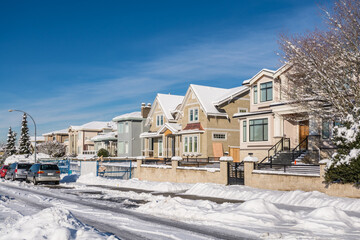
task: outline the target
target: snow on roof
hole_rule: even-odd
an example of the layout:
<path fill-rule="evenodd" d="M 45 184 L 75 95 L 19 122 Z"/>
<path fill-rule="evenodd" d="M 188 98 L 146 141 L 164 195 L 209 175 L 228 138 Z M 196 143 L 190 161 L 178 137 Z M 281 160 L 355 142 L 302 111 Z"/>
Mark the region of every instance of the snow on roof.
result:
<path fill-rule="evenodd" d="M 157 134 L 160 134 L 166 131 L 166 129 L 169 129 L 172 133 L 176 133 L 180 131 L 181 129 L 181 124 L 173 123 L 166 123 L 158 130 Z"/>
<path fill-rule="evenodd" d="M 63 129 L 50 132 L 43 134 L 43 136 L 53 135 L 54 133 L 54 135 L 59 134 L 64 134 L 62 135 L 68 134 L 68 128 L 64 129 Z"/>
<path fill-rule="evenodd" d="M 143 118 L 141 114 L 141 112 L 130 112 L 132 113 L 127 113 L 113 118 L 112 121 L 116 122 L 120 121 L 131 120 L 142 120 Z"/>
<path fill-rule="evenodd" d="M 110 133 L 100 134 L 90 139 L 93 141 L 97 141 L 112 140 L 117 140 L 116 134 L 118 133 L 115 132 L 108 132 Z"/>
<path fill-rule="evenodd" d="M 116 130 L 117 128 L 117 124 L 113 122 L 97 121 L 93 121 L 88 123 L 87 123 L 80 126 L 70 126 L 71 129 L 76 130 L 92 130 L 101 131 L 104 129 L 111 129 Z"/>
<path fill-rule="evenodd" d="M 215 115 L 220 115 L 227 116 L 227 114 L 219 111 L 215 106 L 213 102 L 215 100 L 219 99 L 223 96 L 227 94 L 229 91 L 229 89 L 220 88 L 191 84 L 190 87 L 193 91 L 197 97 L 206 114 Z"/>
<path fill-rule="evenodd" d="M 233 100 L 231 99 L 236 96 L 243 93 L 249 89 L 249 87 L 245 86 L 240 86 L 228 90 L 227 93 L 226 93 L 212 103 L 216 104 L 214 105 L 219 105 L 227 101 Z"/>
<path fill-rule="evenodd" d="M 44 141 L 45 141 L 45 137 L 43 136 L 37 136 L 36 139 L 37 142 Z M 34 136 L 30 136 L 30 140 L 31 142 L 35 142 L 35 137 Z"/>
<path fill-rule="evenodd" d="M 255 75 L 250 79 L 245 81 L 244 80 L 244 84 L 250 84 L 254 81 L 256 80 L 263 75 L 271 75 L 272 78 L 273 76 L 276 71 L 267 69 L 263 69 L 261 70 Z"/>
<path fill-rule="evenodd" d="M 173 115 L 172 117 L 171 111 L 175 110 L 178 105 L 181 104 L 184 98 L 184 96 L 175 95 L 165 94 L 157 94 L 157 99 L 159 104 L 163 111 L 165 115 L 168 120 L 174 120 Z"/>

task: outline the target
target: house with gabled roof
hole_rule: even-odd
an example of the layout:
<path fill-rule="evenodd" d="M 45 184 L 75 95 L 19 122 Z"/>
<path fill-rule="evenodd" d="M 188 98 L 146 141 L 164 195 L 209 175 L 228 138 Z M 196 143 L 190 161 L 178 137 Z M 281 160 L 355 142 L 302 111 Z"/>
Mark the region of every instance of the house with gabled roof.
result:
<path fill-rule="evenodd" d="M 90 122 L 79 126 L 71 126 L 68 128 L 69 138 L 69 155 L 76 155 L 87 154 L 96 155 L 95 144 L 92 138 L 96 136 L 101 133 L 108 133 L 116 130 L 117 125 L 113 122 L 95 121 Z"/>
<path fill-rule="evenodd" d="M 161 152 L 154 147 L 153 140 L 148 140 L 148 144 L 145 145 L 145 156 L 150 157 L 155 157 L 170 158 L 173 156 L 181 156 L 185 158 L 208 158 L 216 159 L 232 149 L 237 149 L 235 158 L 239 158 L 238 154 L 239 146 L 239 136 L 238 121 L 232 119 L 232 115 L 240 111 L 248 112 L 249 106 L 249 90 L 247 86 L 243 86 L 230 89 L 218 88 L 191 84 L 185 96 L 172 99 L 173 103 L 168 105 L 166 118 L 163 122 L 161 116 L 163 112 L 161 103 L 163 95 L 158 95 L 150 112 L 147 123 L 151 125 L 150 132 L 141 134 L 142 137 L 146 139 L 156 138 L 155 143 L 163 145 L 158 148 Z"/>
<path fill-rule="evenodd" d="M 241 150 L 240 158 L 244 159 L 250 152 L 261 161 L 267 162 L 273 160 L 277 163 L 284 163 L 289 164 L 296 161 L 299 162 L 306 157 L 318 161 L 321 154 L 324 158 L 335 150 L 330 141 L 331 130 L 333 123 L 327 119 L 320 119 L 312 115 L 311 111 L 307 111 L 297 104 L 284 93 L 284 90 L 289 87 L 286 73 L 291 70 L 291 66 L 286 64 L 274 71 L 266 69 L 262 69 L 255 76 L 248 80 L 242 83 L 251 89 L 250 94 L 250 111 L 245 113 L 238 113 L 232 116 L 240 121 L 240 146 Z"/>
<path fill-rule="evenodd" d="M 176 116 L 177 109 L 183 100 L 183 96 L 167 94 L 157 94 L 146 120 L 145 125 L 148 129 L 148 131 L 141 133 L 140 137 L 146 140 L 144 142 L 143 155 L 147 157 L 163 158 L 167 156 L 164 150 L 163 134 L 161 130 L 163 129 L 164 125 L 169 125 L 176 129 L 180 127 L 176 123 L 175 115 Z M 175 145 L 174 145 L 174 152 L 176 147 Z"/>

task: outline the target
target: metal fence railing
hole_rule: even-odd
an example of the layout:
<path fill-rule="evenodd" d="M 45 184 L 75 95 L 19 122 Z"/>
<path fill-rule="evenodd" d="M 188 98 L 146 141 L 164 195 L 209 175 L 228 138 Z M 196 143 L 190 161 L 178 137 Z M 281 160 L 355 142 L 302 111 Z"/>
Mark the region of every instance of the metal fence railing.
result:
<path fill-rule="evenodd" d="M 131 179 L 134 173 L 134 165 L 131 160 L 126 160 L 124 161 L 98 161 L 97 164 L 97 176 L 99 176 L 109 178 L 127 179 Z"/>

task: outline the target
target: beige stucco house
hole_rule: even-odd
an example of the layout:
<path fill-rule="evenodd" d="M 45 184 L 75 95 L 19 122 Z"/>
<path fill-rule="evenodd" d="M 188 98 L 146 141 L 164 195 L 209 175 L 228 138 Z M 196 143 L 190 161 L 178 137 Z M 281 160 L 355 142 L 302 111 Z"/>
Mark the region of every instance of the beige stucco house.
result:
<path fill-rule="evenodd" d="M 315 158 L 320 158 L 320 154 L 325 156 L 334 149 L 329 140 L 331 131 L 331 125 L 329 120 L 316 118 L 302 108 L 294 103 L 291 99 L 287 99 L 285 94 L 282 92 L 287 86 L 286 72 L 291 70 L 289 65 L 285 65 L 275 71 L 263 69 L 253 77 L 242 84 L 251 88 L 250 95 L 250 111 L 246 113 L 240 113 L 234 114 L 234 118 L 240 120 L 240 159 L 244 159 L 249 153 L 253 153 L 260 161 L 267 157 L 273 157 L 275 154 L 275 148 L 289 154 L 286 155 L 288 160 L 293 156 L 298 157 L 299 149 L 305 150 L 310 157 Z"/>
<path fill-rule="evenodd" d="M 180 96 L 158 94 L 151 109 L 146 124 L 150 125 L 150 131 L 141 134 L 141 137 L 145 138 L 145 149 L 144 154 L 146 157 L 165 158 L 170 158 L 173 156 L 181 156 L 184 158 L 204 158 L 216 160 L 226 152 L 231 152 L 229 153 L 239 160 L 239 135 L 238 120 L 231 118 L 235 113 L 242 112 L 248 112 L 250 103 L 249 94 L 249 88 L 245 86 L 229 89 L 211 87 L 191 84 L 184 97 Z"/>

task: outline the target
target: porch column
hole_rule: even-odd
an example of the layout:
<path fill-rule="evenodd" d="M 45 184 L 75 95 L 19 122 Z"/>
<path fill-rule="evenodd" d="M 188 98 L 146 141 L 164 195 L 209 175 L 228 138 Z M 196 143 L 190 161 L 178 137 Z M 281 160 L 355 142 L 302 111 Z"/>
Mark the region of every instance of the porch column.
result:
<path fill-rule="evenodd" d="M 283 131 L 283 117 L 281 115 L 277 114 L 275 114 L 274 117 L 274 138 L 282 138 L 284 134 Z"/>

